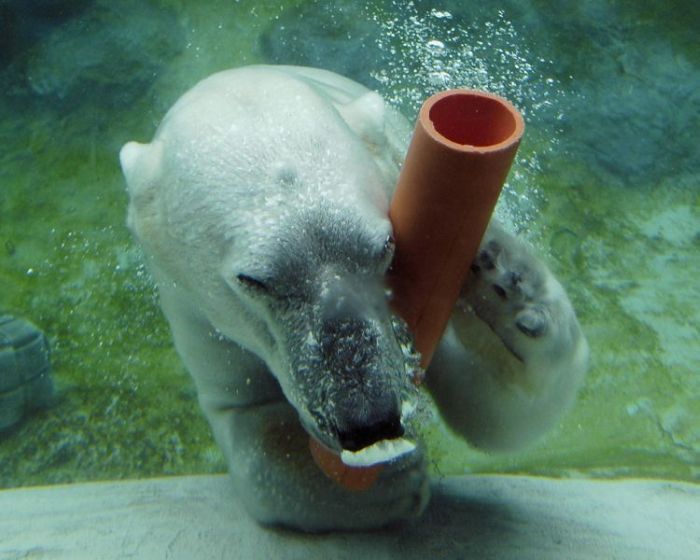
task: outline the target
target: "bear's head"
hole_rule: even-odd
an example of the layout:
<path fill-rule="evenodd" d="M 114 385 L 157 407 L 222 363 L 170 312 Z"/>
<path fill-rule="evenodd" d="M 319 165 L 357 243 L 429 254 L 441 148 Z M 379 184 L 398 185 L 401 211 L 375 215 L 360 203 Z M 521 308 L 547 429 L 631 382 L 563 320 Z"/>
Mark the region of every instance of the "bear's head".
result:
<path fill-rule="evenodd" d="M 402 121 L 385 108 L 378 95 L 334 75 L 310 70 L 259 67 L 220 73 L 205 80 L 183 96 L 168 113 L 151 144 L 129 143 L 120 151 L 131 199 L 129 224 L 143 244 L 159 284 L 172 287 L 215 331 L 256 355 L 267 365 L 308 431 L 329 448 L 353 450 L 402 435 L 405 405 L 417 393 L 411 378 L 419 366 L 405 324 L 391 312 L 385 278 L 394 251 L 387 202 L 397 176 L 401 142 L 392 139 Z M 385 129 L 385 119 L 392 118 L 397 123 Z"/>
<path fill-rule="evenodd" d="M 300 206 L 284 213 L 286 217 L 262 235 L 258 235 L 241 250 L 234 250 L 224 275 L 231 291 L 249 312 L 246 328 L 253 329 L 257 354 L 262 357 L 279 382 L 286 397 L 296 409 L 307 431 L 331 449 L 356 451 L 380 440 L 403 436 L 403 415 L 417 394 L 413 380 L 418 363 L 405 323 L 392 313 L 385 275 L 393 256 L 394 248 L 389 221 L 374 210 L 343 207 L 329 203 L 325 205 Z"/>

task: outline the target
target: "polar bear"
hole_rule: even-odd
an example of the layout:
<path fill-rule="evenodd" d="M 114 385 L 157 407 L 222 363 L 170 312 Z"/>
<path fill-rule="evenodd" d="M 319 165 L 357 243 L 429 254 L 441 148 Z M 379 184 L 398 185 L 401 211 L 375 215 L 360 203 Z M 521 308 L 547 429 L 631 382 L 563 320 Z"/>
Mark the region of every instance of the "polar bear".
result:
<path fill-rule="evenodd" d="M 417 364 L 404 323 L 393 315 L 384 279 L 394 251 L 387 209 L 411 131 L 406 121 L 374 92 L 344 77 L 320 69 L 260 65 L 221 72 L 206 78 L 175 102 L 149 144 L 127 143 L 119 154 L 130 197 L 128 224 L 144 248 L 178 352 L 195 382 L 200 403 L 227 460 L 235 489 L 249 511 L 261 523 L 312 531 L 373 528 L 419 515 L 427 503 L 429 490 L 422 444 L 385 465 L 375 485 L 367 492 L 352 492 L 326 478 L 313 461 L 308 446 L 308 433 L 329 449 L 357 451 L 378 442 L 417 438 L 409 417 L 420 397 L 412 379 Z M 447 425 L 473 444 L 485 450 L 516 449 L 546 431 L 572 402 L 587 366 L 588 347 L 564 289 L 527 246 L 491 222 L 446 332 L 427 372 L 426 385 Z"/>

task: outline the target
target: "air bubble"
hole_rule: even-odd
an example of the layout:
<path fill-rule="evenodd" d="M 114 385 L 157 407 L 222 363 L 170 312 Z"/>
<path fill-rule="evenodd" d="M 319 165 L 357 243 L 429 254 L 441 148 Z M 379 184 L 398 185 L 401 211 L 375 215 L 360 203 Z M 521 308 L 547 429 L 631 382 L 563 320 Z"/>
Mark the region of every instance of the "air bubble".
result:
<path fill-rule="evenodd" d="M 438 19 L 446 19 L 448 20 L 453 18 L 452 14 L 448 11 L 441 11 L 436 9 L 432 9 L 430 13 L 431 15 L 432 16 Z"/>
<path fill-rule="evenodd" d="M 447 87 L 450 79 L 450 75 L 447 72 L 441 71 L 437 72 L 431 72 L 428 77 L 431 85 L 443 87 Z"/>
<path fill-rule="evenodd" d="M 445 49 L 445 44 L 441 41 L 436 39 L 432 39 L 425 44 L 429 50 L 434 54 L 438 54 L 442 53 Z"/>

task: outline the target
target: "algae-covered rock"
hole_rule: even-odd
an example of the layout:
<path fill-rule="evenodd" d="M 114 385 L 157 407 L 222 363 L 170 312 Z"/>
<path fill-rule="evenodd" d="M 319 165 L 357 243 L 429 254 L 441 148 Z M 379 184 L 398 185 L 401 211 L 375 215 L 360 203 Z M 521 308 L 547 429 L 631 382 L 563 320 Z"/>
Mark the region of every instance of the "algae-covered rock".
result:
<path fill-rule="evenodd" d="M 700 124 L 700 50 L 697 46 L 696 31 L 700 23 L 700 3 L 653 0 L 642 3 L 613 3 L 601 0 L 580 3 L 574 8 L 559 2 L 541 0 L 532 2 L 527 23 L 541 41 L 533 42 L 532 48 L 535 53 L 555 53 L 554 70 L 569 92 L 562 102 L 563 119 L 556 121 L 563 127 L 562 142 L 570 157 L 587 161 L 602 179 L 612 179 L 634 187 L 644 182 L 657 182 L 664 176 L 700 166 L 700 153 L 695 148 L 691 137 Z"/>
<path fill-rule="evenodd" d="M 68 19 L 76 16 L 96 0 L 5 0 L 0 3 L 0 64 L 4 65 L 27 49 L 33 44 L 49 34 L 56 26 L 60 25 Z"/>
<path fill-rule="evenodd" d="M 641 182 L 655 181 L 680 170 L 699 166 L 700 157 L 692 137 L 700 126 L 700 68 L 694 67 L 683 55 L 676 53 L 660 40 L 616 54 L 614 61 L 619 65 L 619 76 L 601 75 L 599 81 L 583 81 L 578 88 L 578 102 L 569 107 L 569 124 L 566 137 L 572 153 L 595 163 L 622 182 L 634 187 Z"/>
<path fill-rule="evenodd" d="M 37 18 L 54 19 L 59 19 L 71 16 L 78 13 L 95 0 L 5 0 L 4 4 L 19 15 Z"/>
<path fill-rule="evenodd" d="M 23 82 L 17 90 L 21 94 L 29 94 L 67 110 L 90 103 L 105 108 L 118 108 L 127 106 L 144 93 L 157 77 L 166 63 L 184 47 L 184 35 L 178 20 L 173 12 L 139 0 L 124 0 L 119 2 L 98 1 L 81 14 L 50 30 L 47 36 L 30 48 L 16 63 L 21 69 Z"/>
<path fill-rule="evenodd" d="M 34 325 L 28 321 L 10 316 L 0 314 L 0 432 L 14 426 L 21 421 L 25 414 L 31 410 L 47 406 L 50 402 L 54 392 L 49 357 L 49 348 L 46 336 Z"/>

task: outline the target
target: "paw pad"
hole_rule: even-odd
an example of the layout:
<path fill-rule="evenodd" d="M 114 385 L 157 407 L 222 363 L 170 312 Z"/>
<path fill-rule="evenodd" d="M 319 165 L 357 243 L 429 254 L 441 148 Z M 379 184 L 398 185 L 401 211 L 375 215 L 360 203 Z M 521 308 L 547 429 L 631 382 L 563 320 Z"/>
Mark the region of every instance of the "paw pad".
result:
<path fill-rule="evenodd" d="M 498 284 L 493 284 L 492 287 L 495 292 L 499 297 L 500 298 L 504 300 L 507 299 L 507 293 L 505 289 L 501 286 Z"/>
<path fill-rule="evenodd" d="M 519 330 L 528 337 L 535 338 L 542 336 L 546 332 L 547 326 L 547 322 L 543 312 L 538 309 L 527 309 L 520 312 L 516 317 L 516 325 Z"/>

